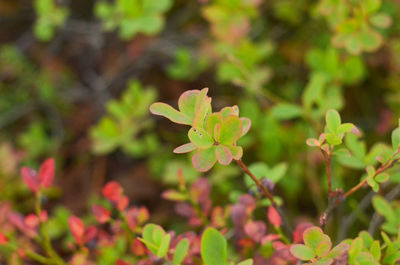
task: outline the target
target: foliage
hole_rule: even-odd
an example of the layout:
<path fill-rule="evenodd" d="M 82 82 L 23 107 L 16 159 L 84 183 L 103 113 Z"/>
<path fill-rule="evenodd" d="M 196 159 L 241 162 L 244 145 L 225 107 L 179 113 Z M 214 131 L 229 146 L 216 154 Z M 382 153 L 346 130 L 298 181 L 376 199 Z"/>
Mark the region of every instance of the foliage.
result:
<path fill-rule="evenodd" d="M 106 107 L 107 113 L 99 122 L 97 126 L 93 127 L 90 133 L 93 143 L 93 152 L 100 154 L 105 154 L 114 151 L 119 147 L 126 153 L 133 156 L 143 156 L 152 152 L 156 149 L 158 144 L 156 136 L 148 130 L 152 127 L 152 121 L 147 118 L 147 110 L 149 106 L 154 100 L 156 96 L 154 89 L 142 87 L 138 81 L 131 81 L 128 85 L 128 87 L 122 95 L 120 100 L 115 100 L 108 102 Z M 144 131 L 148 133 L 143 135 Z M 139 133 L 142 136 L 139 138 Z"/>
<path fill-rule="evenodd" d="M 400 159 L 400 130 L 397 118 L 400 114 L 400 4 L 391 0 L 270 0 L 197 0 L 193 1 L 153 0 L 110 0 L 88 1 L 40 0 L 31 1 L 16 0 L 0 2 L 1 31 L 0 52 L 0 264 L 143 265 L 170 264 L 176 265 L 347 264 L 398 264 L 400 260 L 400 172 L 397 165 Z M 178 126 L 148 113 L 152 113 L 188 127 Z M 194 90 L 207 85 L 211 89 Z"/>
<path fill-rule="evenodd" d="M 161 30 L 164 24 L 164 20 L 163 13 L 167 11 L 172 6 L 173 2 L 172 0 L 161 0 L 155 2 L 151 0 L 116 0 L 115 5 L 102 1 L 97 2 L 95 8 L 95 12 L 98 17 L 103 20 L 104 30 L 109 31 L 119 28 L 119 36 L 123 39 L 129 39 L 135 36 L 136 34 L 141 33 L 149 35 L 153 35 Z"/>

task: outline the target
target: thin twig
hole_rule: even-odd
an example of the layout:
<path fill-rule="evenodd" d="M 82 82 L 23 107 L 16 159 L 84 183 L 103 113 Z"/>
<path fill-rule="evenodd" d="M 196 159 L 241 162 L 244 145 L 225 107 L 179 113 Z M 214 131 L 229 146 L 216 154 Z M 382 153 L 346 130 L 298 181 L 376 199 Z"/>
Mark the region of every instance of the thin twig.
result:
<path fill-rule="evenodd" d="M 373 176 L 373 178 L 374 178 L 380 174 L 394 166 L 397 161 L 399 161 L 400 158 L 398 158 L 393 160 L 389 163 L 386 163 L 382 165 L 382 166 L 378 168 Z M 345 193 L 343 197 L 346 198 L 359 189 L 364 186 L 367 182 L 367 178 L 365 179 Z M 398 150 L 397 152 L 394 154 L 398 154 Z"/>
<path fill-rule="evenodd" d="M 252 179 L 257 186 L 263 193 L 271 202 L 272 206 L 276 209 L 280 216 L 281 216 L 282 222 L 285 228 L 290 236 L 292 234 L 292 230 L 289 224 L 285 215 L 282 210 L 277 204 L 273 197 L 273 196 L 268 190 L 260 181 L 247 167 L 243 162 L 242 160 L 234 160 L 242 170 L 245 173 Z"/>
<path fill-rule="evenodd" d="M 324 227 L 328 218 L 330 213 L 343 201 L 349 196 L 358 190 L 362 187 L 367 183 L 367 178 L 365 178 L 365 179 L 356 185 L 347 192 L 344 195 L 340 190 L 335 192 L 337 194 L 335 194 L 331 197 L 330 198 L 327 209 L 326 209 L 322 215 L 321 214 L 320 221 L 321 227 Z M 372 177 L 373 179 L 380 174 L 393 167 L 400 159 L 400 158 L 393 159 L 398 153 L 399 155 L 400 150 L 397 150 L 388 161 L 383 164 L 377 169 Z"/>

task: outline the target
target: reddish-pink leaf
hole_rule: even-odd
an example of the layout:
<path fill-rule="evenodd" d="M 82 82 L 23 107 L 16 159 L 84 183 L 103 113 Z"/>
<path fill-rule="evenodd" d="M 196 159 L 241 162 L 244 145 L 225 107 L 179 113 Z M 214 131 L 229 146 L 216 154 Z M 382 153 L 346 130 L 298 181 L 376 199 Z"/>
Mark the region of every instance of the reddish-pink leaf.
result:
<path fill-rule="evenodd" d="M 175 153 L 187 153 L 193 151 L 197 148 L 193 143 L 188 143 L 186 144 L 185 144 L 175 148 L 173 151 Z"/>
<path fill-rule="evenodd" d="M 110 218 L 111 212 L 102 206 L 98 205 L 93 205 L 92 208 L 92 212 L 94 215 L 96 219 L 99 223 L 106 223 Z"/>
<path fill-rule="evenodd" d="M 38 176 L 41 186 L 47 188 L 51 186 L 53 182 L 55 171 L 55 163 L 54 158 L 49 158 L 43 162 L 39 170 L 38 175 Z"/>
<path fill-rule="evenodd" d="M 22 167 L 21 172 L 22 177 L 24 182 L 28 187 L 31 191 L 35 192 L 35 193 L 39 191 L 40 185 L 39 179 L 38 179 L 36 171 L 28 167 Z"/>
<path fill-rule="evenodd" d="M 122 211 L 126 209 L 129 204 L 129 200 L 127 196 L 123 196 L 119 198 L 116 202 L 116 208 L 120 211 Z"/>
<path fill-rule="evenodd" d="M 282 222 L 281 216 L 279 214 L 276 209 L 272 206 L 270 206 L 267 213 L 268 217 L 269 220 L 272 225 L 277 227 L 281 226 Z"/>
<path fill-rule="evenodd" d="M 306 229 L 315 226 L 311 223 L 302 223 L 298 225 L 297 225 L 294 232 L 293 233 L 293 239 L 294 243 L 296 243 L 300 244 L 304 243 L 303 238 L 303 234 Z"/>
<path fill-rule="evenodd" d="M 40 213 L 39 217 L 39 221 L 42 222 L 46 222 L 48 218 L 48 215 L 46 210 L 42 210 Z"/>
<path fill-rule="evenodd" d="M 139 208 L 137 215 L 137 217 L 136 217 L 139 224 L 143 224 L 145 222 L 150 218 L 150 214 L 147 208 L 143 206 Z"/>
<path fill-rule="evenodd" d="M 132 265 L 128 262 L 121 260 L 123 259 L 118 259 L 120 260 L 117 260 L 116 265 Z"/>
<path fill-rule="evenodd" d="M 186 201 L 187 199 L 187 195 L 184 193 L 178 192 L 180 191 L 169 189 L 171 190 L 167 190 L 163 192 L 162 191 L 161 197 L 164 199 L 172 201 Z"/>
<path fill-rule="evenodd" d="M 6 236 L 0 232 L 0 245 L 7 244 L 8 242 L 8 240 Z"/>
<path fill-rule="evenodd" d="M 71 216 L 68 220 L 68 224 L 71 232 L 75 240 L 78 245 L 82 245 L 84 243 L 83 239 L 85 232 L 85 228 L 83 223 L 81 219 L 75 216 Z"/>
<path fill-rule="evenodd" d="M 217 147 L 216 145 L 216 156 L 219 163 L 223 165 L 229 165 L 231 162 L 233 157 L 230 151 L 227 147 L 222 145 L 218 145 Z"/>
<path fill-rule="evenodd" d="M 207 149 L 200 149 L 196 152 L 192 158 L 192 163 L 195 169 L 201 172 L 205 172 L 209 170 L 213 167 L 217 160 L 215 152 L 215 148 L 214 146 Z"/>
<path fill-rule="evenodd" d="M 95 226 L 91 225 L 85 230 L 84 237 L 84 243 L 87 243 L 95 239 L 97 235 L 98 230 L 97 229 Z"/>
<path fill-rule="evenodd" d="M 136 238 L 135 238 L 132 244 L 132 252 L 137 256 L 142 256 L 146 254 L 146 248 L 143 243 Z"/>
<path fill-rule="evenodd" d="M 30 214 L 26 216 L 24 220 L 26 226 L 30 228 L 36 228 L 39 224 L 39 218 L 34 214 Z"/>
<path fill-rule="evenodd" d="M 250 221 L 245 224 L 244 230 L 247 235 L 255 241 L 258 242 L 260 242 L 265 234 L 267 229 L 265 223 L 260 221 Z"/>
<path fill-rule="evenodd" d="M 115 181 L 110 181 L 112 182 L 108 182 L 103 188 L 102 192 L 104 197 L 114 202 L 118 201 L 122 195 L 123 194 L 123 190 L 119 183 Z"/>

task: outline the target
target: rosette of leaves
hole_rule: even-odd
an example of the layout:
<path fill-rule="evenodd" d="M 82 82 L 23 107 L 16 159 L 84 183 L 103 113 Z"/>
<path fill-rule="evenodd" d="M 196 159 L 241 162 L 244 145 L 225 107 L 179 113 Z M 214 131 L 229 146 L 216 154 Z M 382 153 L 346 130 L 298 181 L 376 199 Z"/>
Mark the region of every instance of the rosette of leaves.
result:
<path fill-rule="evenodd" d="M 151 119 L 148 116 L 148 107 L 154 100 L 156 96 L 155 90 L 151 88 L 143 88 L 138 81 L 131 81 L 128 86 L 127 90 L 123 94 L 120 100 L 112 100 L 106 104 L 107 114 L 101 119 L 97 125 L 91 128 L 90 132 L 90 136 L 93 142 L 92 149 L 95 154 L 105 154 L 114 151 L 119 147 L 127 154 L 137 157 L 147 155 L 156 149 L 158 145 L 158 141 L 156 135 L 150 131 L 153 124 Z M 139 133 L 141 136 L 139 140 Z"/>
<path fill-rule="evenodd" d="M 202 8 L 202 15 L 208 20 L 211 25 L 211 31 L 217 39 L 233 43 L 245 35 L 250 30 L 250 20 L 258 16 L 258 7 L 261 1 L 233 0 L 217 0 Z"/>
<path fill-rule="evenodd" d="M 218 53 L 224 58 L 218 63 L 217 74 L 218 80 L 221 82 L 230 82 L 240 86 L 249 90 L 252 92 L 259 91 L 269 80 L 272 75 L 272 71 L 271 68 L 265 66 L 265 62 L 275 49 L 272 43 L 267 41 L 259 42 L 256 43 L 244 38 L 240 43 L 234 45 L 227 43 L 219 43 L 216 48 Z"/>
<path fill-rule="evenodd" d="M 224 166 L 230 164 L 233 159 L 238 160 L 242 157 L 243 152 L 242 147 L 237 145 L 237 141 L 248 132 L 251 122 L 248 118 L 239 118 L 239 110 L 237 106 L 227 107 L 218 112 L 212 112 L 211 102 L 211 98 L 207 96 L 208 88 L 201 90 L 190 90 L 183 93 L 178 100 L 179 111 L 164 103 L 155 103 L 150 106 L 150 111 L 154 114 L 163 116 L 176 123 L 190 125 L 191 129 L 187 132 L 190 142 L 174 149 L 174 153 L 184 153 L 196 151 L 192 158 L 192 163 L 195 169 L 202 172 L 207 171 L 212 168 L 217 161 Z"/>
<path fill-rule="evenodd" d="M 349 247 L 346 243 L 341 243 L 332 249 L 332 241 L 329 236 L 323 233 L 323 231 L 318 227 L 310 227 L 304 231 L 303 236 L 304 244 L 295 244 L 291 246 L 290 250 L 291 254 L 300 260 L 308 262 L 304 264 L 330 265 L 337 259 L 341 257 L 341 255 L 345 254 Z"/>
<path fill-rule="evenodd" d="M 341 0 L 337 1 L 327 0 L 322 0 L 319 5 L 319 10 L 326 18 L 331 27 L 335 30 L 334 36 L 332 38 L 332 42 L 335 46 L 345 48 L 349 53 L 357 55 L 364 51 L 367 52 L 371 52 L 376 50 L 383 44 L 383 38 L 379 31 L 380 30 L 388 28 L 391 24 L 391 17 L 385 13 L 380 11 L 382 0 L 376 0 L 351 1 Z"/>
<path fill-rule="evenodd" d="M 103 27 L 105 31 L 111 31 L 119 28 L 119 36 L 123 39 L 129 39 L 133 37 L 138 33 L 142 33 L 148 35 L 152 35 L 158 33 L 164 27 L 164 18 L 163 14 L 171 8 L 173 1 L 171 0 L 116 0 L 114 4 L 103 1 L 96 3 L 95 8 L 95 15 L 103 21 Z"/>
<path fill-rule="evenodd" d="M 56 29 L 63 25 L 68 15 L 68 9 L 64 7 L 57 5 L 54 0 L 36 0 L 34 6 L 37 16 L 34 27 L 34 31 L 35 35 L 39 40 L 46 41 L 50 40 L 53 36 Z"/>
<path fill-rule="evenodd" d="M 353 265 L 367 264 L 370 265 L 378 265 L 382 263 L 379 263 L 381 256 L 381 248 L 379 240 L 374 240 L 368 232 L 362 231 L 357 238 L 343 241 L 350 246 L 348 252 L 348 264 Z"/>

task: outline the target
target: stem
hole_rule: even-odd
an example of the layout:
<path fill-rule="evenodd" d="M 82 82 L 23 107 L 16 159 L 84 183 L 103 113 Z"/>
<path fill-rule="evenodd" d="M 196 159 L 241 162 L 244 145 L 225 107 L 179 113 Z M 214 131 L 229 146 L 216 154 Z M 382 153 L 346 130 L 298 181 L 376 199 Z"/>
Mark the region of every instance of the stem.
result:
<path fill-rule="evenodd" d="M 254 175 L 241 160 L 234 160 L 244 172 L 245 173 L 249 176 L 250 176 L 257 186 L 271 202 L 273 206 L 276 206 L 276 203 L 272 195 L 267 189 L 265 186 L 263 186 L 259 179 L 257 179 Z"/>
<path fill-rule="evenodd" d="M 382 165 L 382 166 L 378 168 L 373 176 L 373 178 L 387 170 L 395 165 L 396 162 L 399 161 L 400 158 L 398 158 L 393 160 L 389 163 L 386 163 Z M 343 197 L 346 198 L 358 190 L 362 187 L 367 183 L 367 178 L 366 178 L 348 191 L 348 192 L 345 193 Z M 399 153 L 397 152 L 396 152 L 395 155 Z"/>
<path fill-rule="evenodd" d="M 259 179 L 251 172 L 243 162 L 239 159 L 240 160 L 234 160 L 242 170 L 245 173 L 254 181 L 257 186 L 263 193 L 271 202 L 271 203 L 275 208 L 281 217 L 283 223 L 288 233 L 291 234 L 292 230 L 288 222 L 286 217 L 279 206 L 277 204 L 274 199 L 272 194 L 269 192 L 265 186 L 263 186 Z"/>
<path fill-rule="evenodd" d="M 42 264 L 53 264 L 53 262 L 49 259 L 41 255 L 36 253 L 29 250 L 24 250 L 25 253 L 27 257 Z M 6 244 L 6 245 L 1 246 L 7 249 L 9 249 L 10 252 L 16 252 L 18 249 L 19 248 L 15 246 L 10 244 Z"/>
<path fill-rule="evenodd" d="M 41 243 L 41 244 L 49 258 L 50 262 L 50 264 L 63 265 L 67 265 L 63 260 L 56 252 L 53 248 L 51 244 L 51 241 L 44 223 L 40 220 L 40 229 L 42 237 L 41 239 L 40 237 Z M 41 208 L 41 194 L 42 193 L 38 192 L 36 198 L 36 203 L 35 207 L 36 211 L 36 215 L 40 218 Z"/>
<path fill-rule="evenodd" d="M 332 156 L 330 152 L 328 153 L 323 153 L 325 158 L 326 164 L 327 183 L 328 185 L 328 195 L 329 197 L 333 196 L 332 189 L 332 179 L 331 162 L 331 156 Z"/>
<path fill-rule="evenodd" d="M 320 221 L 321 227 L 324 227 L 328 218 L 329 214 L 336 208 L 336 206 L 340 204 L 340 202 L 344 200 L 352 194 L 364 186 L 367 182 L 367 178 L 362 181 L 356 185 L 344 194 L 340 193 L 342 192 L 337 192 L 333 193 L 330 197 L 327 209 L 326 209 L 322 215 L 321 214 Z M 400 159 L 400 158 L 398 158 L 394 159 L 395 156 L 400 153 L 400 149 L 394 153 L 390 159 L 379 167 L 375 172 L 373 176 L 373 178 L 374 178 L 385 171 L 393 167 Z"/>

